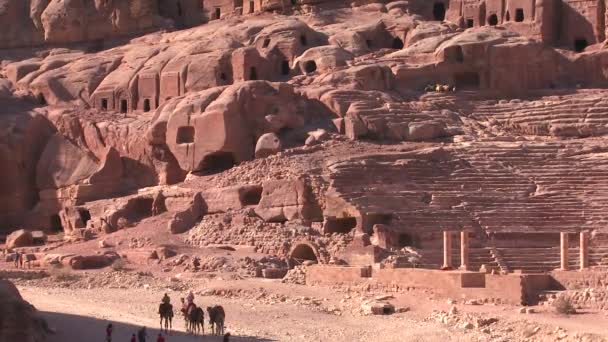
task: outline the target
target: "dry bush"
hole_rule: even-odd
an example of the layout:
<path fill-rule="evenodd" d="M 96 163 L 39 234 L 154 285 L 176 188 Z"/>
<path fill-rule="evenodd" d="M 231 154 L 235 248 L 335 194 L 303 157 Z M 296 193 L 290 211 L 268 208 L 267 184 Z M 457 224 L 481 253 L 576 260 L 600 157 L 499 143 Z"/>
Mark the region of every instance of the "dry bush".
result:
<path fill-rule="evenodd" d="M 558 298 L 553 302 L 553 306 L 558 313 L 566 315 L 575 314 L 576 310 L 570 298 L 562 296 Z"/>
<path fill-rule="evenodd" d="M 79 276 L 75 274 L 68 269 L 60 265 L 59 265 L 52 267 L 49 271 L 49 273 L 55 280 L 67 282 L 71 281 L 75 281 L 79 279 Z"/>
<path fill-rule="evenodd" d="M 123 259 L 117 259 L 112 263 L 111 268 L 115 271 L 126 271 L 127 269 L 127 261 Z"/>

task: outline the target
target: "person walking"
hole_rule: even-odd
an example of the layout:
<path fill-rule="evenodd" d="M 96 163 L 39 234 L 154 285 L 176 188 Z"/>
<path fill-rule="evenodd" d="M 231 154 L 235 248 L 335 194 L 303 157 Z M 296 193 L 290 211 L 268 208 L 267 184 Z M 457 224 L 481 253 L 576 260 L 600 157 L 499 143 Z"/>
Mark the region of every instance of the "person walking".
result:
<path fill-rule="evenodd" d="M 146 328 L 147 327 L 142 327 L 138 332 L 138 342 L 146 342 L 147 335 Z"/>
<path fill-rule="evenodd" d="M 107 325 L 106 330 L 106 342 L 111 342 L 112 340 L 113 325 L 111 323 Z"/>
<path fill-rule="evenodd" d="M 134 335 L 133 333 L 130 341 L 131 342 L 137 342 L 136 337 L 135 333 Z"/>
<path fill-rule="evenodd" d="M 157 341 L 155 342 L 165 342 L 165 338 L 163 337 L 161 333 L 159 333 L 157 339 Z"/>

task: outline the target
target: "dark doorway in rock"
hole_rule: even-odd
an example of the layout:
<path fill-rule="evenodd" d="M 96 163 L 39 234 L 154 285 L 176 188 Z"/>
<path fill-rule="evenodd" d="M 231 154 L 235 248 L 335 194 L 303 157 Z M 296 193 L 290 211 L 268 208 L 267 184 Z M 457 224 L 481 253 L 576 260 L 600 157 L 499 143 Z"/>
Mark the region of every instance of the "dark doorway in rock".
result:
<path fill-rule="evenodd" d="M 37 97 L 38 103 L 43 106 L 47 105 L 47 102 L 43 94 L 41 93 L 39 93 Z"/>
<path fill-rule="evenodd" d="M 584 52 L 588 45 L 588 43 L 586 39 L 578 38 L 580 39 L 575 39 L 574 44 L 574 50 L 577 52 Z"/>
<path fill-rule="evenodd" d="M 439 21 L 443 21 L 445 18 L 445 14 L 446 10 L 445 5 L 443 2 L 436 2 L 433 7 L 433 16 L 434 20 Z"/>
<path fill-rule="evenodd" d="M 473 28 L 474 26 L 474 19 L 467 19 L 466 22 L 467 28 Z"/>
<path fill-rule="evenodd" d="M 312 73 L 316 71 L 317 70 L 317 66 L 315 61 L 306 61 L 304 65 L 305 72 L 308 73 Z"/>
<path fill-rule="evenodd" d="M 404 45 L 403 40 L 402 41 L 399 37 L 395 37 L 392 42 L 392 49 L 396 49 L 399 50 L 403 49 Z"/>
<path fill-rule="evenodd" d="M 214 14 L 214 19 L 220 19 L 221 15 L 221 10 L 218 6 L 217 8 L 216 6 Z"/>
<path fill-rule="evenodd" d="M 262 187 L 253 187 L 245 190 L 240 194 L 240 200 L 242 205 L 246 206 L 253 205 L 257 205 L 260 203 L 262 195 L 263 189 Z"/>
<path fill-rule="evenodd" d="M 454 76 L 454 80 L 455 86 L 459 89 L 479 89 L 480 85 L 480 78 L 478 72 L 464 72 L 460 73 L 456 73 Z"/>
<path fill-rule="evenodd" d="M 108 108 L 108 99 L 104 98 L 102 99 L 101 100 L 101 109 L 103 110 L 107 110 Z"/>
<path fill-rule="evenodd" d="M 311 261 L 318 264 L 318 260 L 313 249 L 309 245 L 305 244 L 299 244 L 291 251 L 290 258 L 292 262 L 292 265 L 299 265 L 307 261 Z"/>
<path fill-rule="evenodd" d="M 227 81 L 227 77 L 225 73 L 223 72 L 221 73 L 220 73 L 219 77 L 222 82 L 222 83 Z"/>
<path fill-rule="evenodd" d="M 357 224 L 356 218 L 352 217 L 347 217 L 343 218 L 326 218 L 323 228 L 324 233 L 328 233 L 331 234 L 336 233 L 340 233 L 344 234 L 349 233 L 356 228 Z"/>
<path fill-rule="evenodd" d="M 196 170 L 199 172 L 206 175 L 219 173 L 227 170 L 231 168 L 235 165 L 235 160 L 233 154 L 229 152 L 216 152 L 206 156 L 201 162 Z"/>
<path fill-rule="evenodd" d="M 85 228 L 87 223 L 91 218 L 91 216 L 89 210 L 82 208 L 78 208 L 77 210 L 81 221 L 84 226 Z"/>
<path fill-rule="evenodd" d="M 525 18 L 524 15 L 524 10 L 521 8 L 517 8 L 515 14 L 515 22 L 523 22 Z"/>
<path fill-rule="evenodd" d="M 180 18 L 181 17 L 183 16 L 183 12 L 181 4 L 182 3 L 178 1 L 177 4 L 177 14 Z"/>
<path fill-rule="evenodd" d="M 194 127 L 190 126 L 181 126 L 183 127 L 179 127 L 177 132 L 176 139 L 176 143 L 179 144 L 183 144 L 194 143 L 195 131 Z"/>
<path fill-rule="evenodd" d="M 367 39 L 366 42 L 367 47 L 371 49 L 372 47 L 373 49 L 373 44 L 372 40 Z"/>
<path fill-rule="evenodd" d="M 254 13 L 254 7 L 255 9 L 254 1 L 250 1 L 249 4 L 249 11 L 250 15 L 252 13 Z"/>
<path fill-rule="evenodd" d="M 123 113 L 127 113 L 128 109 L 128 104 L 127 100 L 123 99 L 122 99 L 120 103 L 120 112 Z"/>
<path fill-rule="evenodd" d="M 509 11 L 507 11 L 505 16 L 505 20 L 508 21 L 510 21 L 510 15 Z"/>
<path fill-rule="evenodd" d="M 300 39 L 301 45 L 306 46 L 308 45 L 307 41 L 307 37 L 306 36 L 302 34 L 300 37 Z"/>
<path fill-rule="evenodd" d="M 271 41 L 269 38 L 268 38 L 264 39 L 264 40 L 262 48 L 267 48 L 269 45 Z"/>
<path fill-rule="evenodd" d="M 400 248 L 409 247 L 413 247 L 414 243 L 414 241 L 411 235 L 409 234 L 399 234 L 397 244 L 399 245 L 396 247 Z"/>
<path fill-rule="evenodd" d="M 151 110 L 150 101 L 149 99 L 144 99 L 143 107 L 143 111 L 145 112 L 149 112 Z"/>
<path fill-rule="evenodd" d="M 498 25 L 498 18 L 496 14 L 492 14 L 488 19 L 488 23 L 490 26 L 494 26 Z"/>
<path fill-rule="evenodd" d="M 290 71 L 290 68 L 289 61 L 285 60 L 283 60 L 281 64 L 281 74 L 284 75 L 289 75 Z"/>
<path fill-rule="evenodd" d="M 256 67 L 251 67 L 250 70 L 249 80 L 258 80 L 257 71 Z"/>
<path fill-rule="evenodd" d="M 60 216 L 56 214 L 57 215 L 52 215 L 50 218 L 50 228 L 52 232 L 56 233 L 63 232 L 63 228 Z"/>

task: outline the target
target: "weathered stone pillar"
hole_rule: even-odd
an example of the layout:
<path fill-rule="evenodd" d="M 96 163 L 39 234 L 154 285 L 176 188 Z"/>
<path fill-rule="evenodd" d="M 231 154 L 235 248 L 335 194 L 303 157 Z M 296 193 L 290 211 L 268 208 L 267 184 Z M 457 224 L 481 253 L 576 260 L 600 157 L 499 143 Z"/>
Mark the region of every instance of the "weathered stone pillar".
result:
<path fill-rule="evenodd" d="M 461 244 L 460 248 L 461 258 L 461 264 L 460 269 L 465 271 L 469 270 L 469 249 L 468 242 L 469 236 L 468 231 L 463 230 L 460 234 L 461 236 L 461 241 L 460 239 Z"/>
<path fill-rule="evenodd" d="M 587 268 L 588 266 L 588 233 L 586 232 L 580 232 L 580 252 L 579 250 L 580 256 L 580 269 L 582 270 Z"/>
<path fill-rule="evenodd" d="M 564 232 L 560 232 L 560 255 L 561 267 L 560 269 L 564 271 L 568 270 L 568 250 L 569 246 L 568 233 Z"/>
<path fill-rule="evenodd" d="M 444 259 L 444 265 L 443 263 L 442 269 L 451 269 L 453 268 L 452 257 L 452 232 L 450 231 L 444 231 L 443 234 Z"/>

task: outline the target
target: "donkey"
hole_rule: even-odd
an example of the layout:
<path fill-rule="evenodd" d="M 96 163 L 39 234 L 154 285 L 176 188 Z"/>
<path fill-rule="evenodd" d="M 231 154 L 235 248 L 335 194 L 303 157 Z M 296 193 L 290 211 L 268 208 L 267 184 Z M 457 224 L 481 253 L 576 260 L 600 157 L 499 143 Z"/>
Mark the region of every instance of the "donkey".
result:
<path fill-rule="evenodd" d="M 169 303 L 160 303 L 158 312 L 160 316 L 160 327 L 161 333 L 163 330 L 163 326 L 166 333 L 167 333 L 172 330 L 172 319 L 174 315 L 173 308 L 173 306 Z M 164 321 L 164 326 L 163 324 Z"/>

